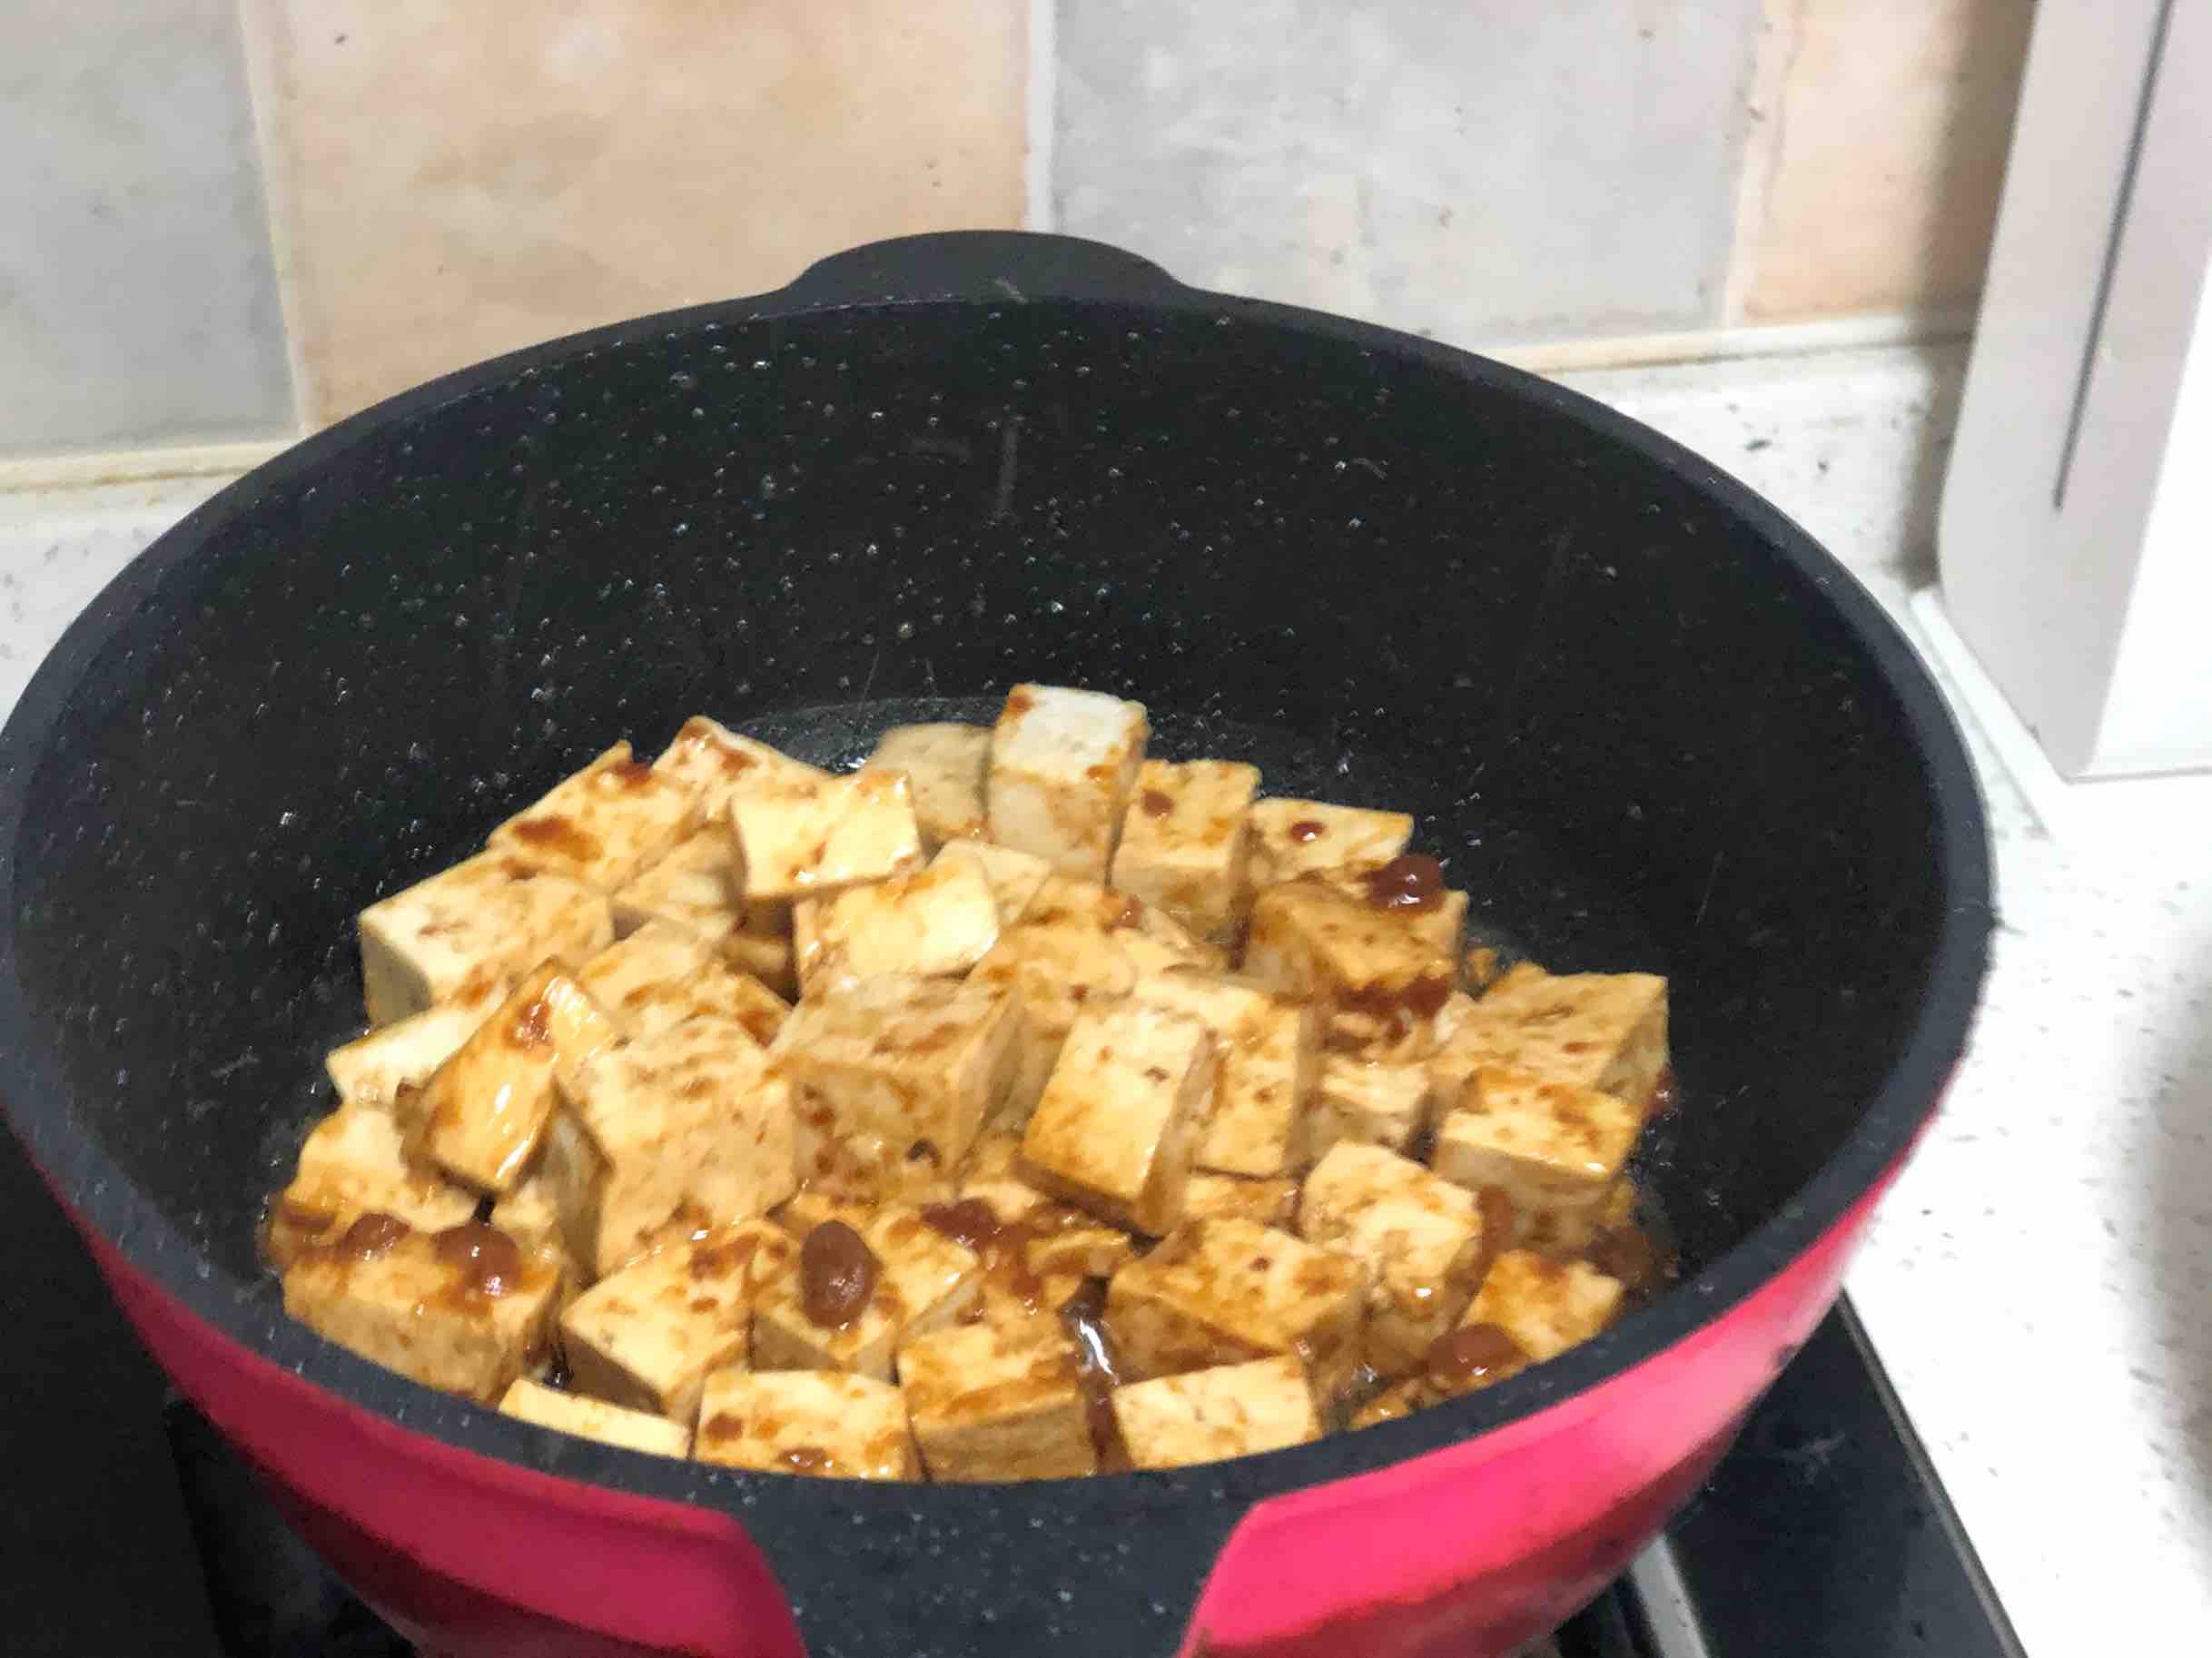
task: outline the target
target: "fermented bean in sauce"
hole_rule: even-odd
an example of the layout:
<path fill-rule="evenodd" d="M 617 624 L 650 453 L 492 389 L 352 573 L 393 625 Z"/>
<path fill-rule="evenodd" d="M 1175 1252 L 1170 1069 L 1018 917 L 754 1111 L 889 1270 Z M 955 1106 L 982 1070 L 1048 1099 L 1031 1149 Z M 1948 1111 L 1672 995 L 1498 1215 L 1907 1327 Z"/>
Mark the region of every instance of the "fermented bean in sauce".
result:
<path fill-rule="evenodd" d="M 441 1263 L 461 1269 L 461 1289 L 470 1295 L 497 1299 L 514 1288 L 524 1266 L 520 1250 L 508 1234 L 472 1219 L 433 1234 L 433 1253 Z"/>
<path fill-rule="evenodd" d="M 370 1211 L 362 1214 L 352 1222 L 333 1246 L 333 1253 L 344 1259 L 364 1261 L 379 1259 L 407 1237 L 412 1229 L 408 1222 L 398 1217 L 380 1211 Z"/>
<path fill-rule="evenodd" d="M 842 1328 L 849 1326 L 871 1300 L 881 1274 L 881 1263 L 857 1231 L 843 1221 L 830 1219 L 811 1230 L 800 1250 L 800 1287 L 804 1310 L 810 1320 L 825 1327 Z"/>

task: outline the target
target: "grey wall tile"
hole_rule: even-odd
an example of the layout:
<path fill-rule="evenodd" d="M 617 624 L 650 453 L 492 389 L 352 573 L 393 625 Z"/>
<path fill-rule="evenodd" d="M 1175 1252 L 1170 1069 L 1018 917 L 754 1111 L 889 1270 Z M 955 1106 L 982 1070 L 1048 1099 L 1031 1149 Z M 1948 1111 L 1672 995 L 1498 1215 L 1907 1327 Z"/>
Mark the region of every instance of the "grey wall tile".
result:
<path fill-rule="evenodd" d="M 288 430 L 294 424 L 286 357 L 235 14 L 229 0 L 7 0 L 0 5 L 0 451 L 24 452 L 237 438 Z"/>
<path fill-rule="evenodd" d="M 1759 0 L 1261 0 L 1208 6 L 1180 0 L 1062 0 L 1053 202 L 1060 229 L 1121 243 L 1160 261 L 1184 281 L 1344 311 L 1468 344 L 1702 327 L 1716 319 L 1729 254 Z"/>

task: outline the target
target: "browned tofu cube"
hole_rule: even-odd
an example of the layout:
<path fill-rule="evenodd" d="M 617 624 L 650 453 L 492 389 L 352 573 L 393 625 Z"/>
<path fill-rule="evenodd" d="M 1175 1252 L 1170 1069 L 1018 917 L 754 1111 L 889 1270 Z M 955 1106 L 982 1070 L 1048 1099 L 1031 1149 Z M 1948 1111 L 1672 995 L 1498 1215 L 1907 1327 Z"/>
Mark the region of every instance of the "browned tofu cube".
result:
<path fill-rule="evenodd" d="M 1354 1430 L 1403 1419 L 1440 1401 L 1446 1396 L 1438 1392 L 1424 1376 L 1416 1376 L 1393 1383 L 1360 1405 L 1348 1417 L 1348 1426 Z"/>
<path fill-rule="evenodd" d="M 772 1041 L 790 1011 L 788 1004 L 759 981 L 728 965 L 701 937 L 675 923 L 654 919 L 587 962 L 577 972 L 578 981 L 627 1039 L 657 1036 L 689 1020 L 701 1017 L 719 1018 L 740 1026 L 765 1049 Z"/>
<path fill-rule="evenodd" d="M 1195 1161 L 1199 1168 L 1255 1177 L 1279 1176 L 1295 1166 L 1299 1156 L 1300 1127 L 1321 1061 L 1319 1014 L 1311 1005 L 1282 998 L 1254 984 L 1183 970 L 1142 977 L 1131 992 L 1137 1000 L 1185 1013 L 1205 1023 L 1221 1047 L 1221 1072 L 1214 1107 L 1202 1130 Z"/>
<path fill-rule="evenodd" d="M 688 1426 L 696 1417 L 701 1384 L 709 1372 L 746 1357 L 755 1311 L 764 1296 L 793 1272 L 799 1247 L 785 1232 L 764 1221 L 753 1221 L 659 1249 L 602 1278 L 568 1305 L 560 1318 L 560 1331 L 576 1387 L 625 1407 L 652 1412 Z"/>
<path fill-rule="evenodd" d="M 1341 1143 L 1383 1146 L 1396 1152 L 1407 1150 L 1422 1129 L 1429 1126 L 1433 1112 L 1430 1072 L 1423 1061 L 1388 1061 L 1367 1060 L 1357 1055 L 1330 1053 L 1323 1059 L 1305 1123 L 1304 1159 L 1310 1165 Z"/>
<path fill-rule="evenodd" d="M 1015 999 L 985 985 L 886 974 L 858 982 L 796 1008 L 770 1051 L 775 1068 L 791 1085 L 802 1130 L 800 1160 L 810 1179 L 820 1172 L 814 1160 L 830 1141 L 879 1140 L 894 1160 L 911 1161 L 933 1172 L 948 1171 L 965 1155 L 1012 1077 L 1022 1032 L 1022 1013 Z"/>
<path fill-rule="evenodd" d="M 1255 889 L 1291 881 L 1306 874 L 1378 866 L 1403 854 L 1411 838 L 1414 824 L 1407 814 L 1295 799 L 1269 799 L 1254 802 L 1250 815 L 1252 847 L 1250 878 Z"/>
<path fill-rule="evenodd" d="M 793 906 L 787 899 L 749 901 L 743 896 L 743 870 L 734 834 L 726 818 L 709 821 L 676 844 L 661 861 L 613 894 L 612 906 L 617 933 L 625 936 L 657 920 L 696 934 L 731 965 L 780 993 L 796 993 L 793 960 Z"/>
<path fill-rule="evenodd" d="M 646 1412 L 633 1410 L 523 1378 L 512 1384 L 499 1403 L 502 1414 L 558 1431 L 648 1454 L 681 1458 L 690 1455 L 691 1434 L 687 1426 Z"/>
<path fill-rule="evenodd" d="M 1188 1224 L 1113 1277 L 1109 1290 L 1105 1321 L 1131 1375 L 1141 1379 L 1277 1356 L 1292 1356 L 1304 1363 L 1324 1408 L 1348 1394 L 1359 1365 L 1370 1268 L 1365 1263 L 1326 1250 L 1283 1231 L 1237 1219 L 1212 1219 Z"/>
<path fill-rule="evenodd" d="M 1367 1363 L 1385 1376 L 1418 1367 L 1432 1344 L 1457 1324 L 1504 1240 L 1492 1235 L 1474 1194 L 1380 1147 L 1346 1143 L 1328 1152 L 1306 1178 L 1299 1203 L 1299 1231 L 1308 1241 L 1373 1266 L 1367 1330 Z"/>
<path fill-rule="evenodd" d="M 1434 1021 L 1453 988 L 1454 959 L 1437 954 L 1401 914 L 1377 907 L 1324 883 L 1301 881 L 1267 888 L 1254 901 L 1243 966 L 1248 974 L 1287 996 L 1318 1001 L 1328 1018 L 1328 1046 L 1385 1061 L 1422 1057 L 1434 1047 Z"/>
<path fill-rule="evenodd" d="M 1117 1388 L 1111 1404 L 1133 1467 L 1160 1469 L 1210 1462 L 1283 1448 L 1318 1438 L 1324 1430 L 1304 1368 L 1296 1357 L 1279 1357 L 1163 1377 Z"/>
<path fill-rule="evenodd" d="M 498 1199 L 489 1213 L 489 1225 L 513 1240 L 528 1257 L 552 1268 L 559 1276 L 558 1303 L 564 1307 L 584 1280 L 584 1272 L 568 1249 L 565 1222 L 555 1189 L 540 1172 L 533 1169 L 512 1190 Z"/>
<path fill-rule="evenodd" d="M 1052 1338 L 1042 1325 L 1020 1328 L 984 1323 L 947 1328 L 907 1342 L 900 1355 L 900 1387 L 925 1466 L 933 1480 L 964 1482 L 1067 1477 L 1094 1473 L 1098 1466 L 1072 1346 Z"/>
<path fill-rule="evenodd" d="M 557 1103 L 557 1081 L 572 1078 L 620 1040 L 619 1033 L 575 978 L 549 961 L 529 974 L 425 1083 L 420 1102 L 422 1152 L 450 1176 L 481 1191 L 499 1194 L 512 1190 L 537 1149 Z"/>
<path fill-rule="evenodd" d="M 1053 875 L 1042 883 L 1020 923 L 1002 928 L 999 942 L 977 966 L 971 980 L 1018 993 L 1026 1016 L 1024 1041 L 1004 1113 L 1004 1126 L 1020 1127 L 1034 1108 L 1079 1010 L 1127 997 L 1141 976 L 1177 966 L 1218 967 L 1218 955 L 1190 936 L 1180 926 L 1133 896 L 1091 883 Z"/>
<path fill-rule="evenodd" d="M 1431 1062 L 1440 1101 L 1455 1101 L 1477 1069 L 1492 1065 L 1614 1095 L 1641 1109 L 1647 1109 L 1668 1061 L 1666 981 L 1645 973 L 1550 975 L 1526 964 L 1504 975 L 1464 1016 Z"/>
<path fill-rule="evenodd" d="M 811 997 L 865 977 L 895 973 L 929 977 L 957 977 L 966 974 L 996 943 L 1000 929 L 998 904 L 988 878 L 973 862 L 956 859 L 797 904 L 795 915 L 795 963 L 804 992 Z"/>
<path fill-rule="evenodd" d="M 629 743 L 621 742 L 557 786 L 538 803 L 504 823 L 489 837 L 488 849 L 511 853 L 568 877 L 609 892 L 625 884 L 659 859 L 697 824 L 699 809 L 691 788 L 633 758 Z"/>
<path fill-rule="evenodd" d="M 1138 1239 L 1117 1227 L 1093 1222 L 1086 1213 L 1052 1205 L 1030 1211 L 1024 1219 L 1031 1235 L 1022 1245 L 1023 1262 L 1029 1273 L 1040 1279 L 1109 1278 L 1138 1257 Z"/>
<path fill-rule="evenodd" d="M 1464 1327 L 1490 1326 L 1506 1333 L 1531 1361 L 1542 1362 L 1603 1331 L 1619 1311 L 1625 1289 L 1621 1283 L 1583 1260 L 1558 1262 L 1533 1251 L 1509 1250 L 1496 1257 L 1462 1320 Z"/>
<path fill-rule="evenodd" d="M 281 1269 L 303 1248 L 338 1237 L 365 1215 L 390 1216 L 420 1230 L 435 1231 L 468 1220 L 475 1210 L 475 1193 L 449 1183 L 437 1170 L 410 1159 L 400 1128 L 389 1114 L 369 1106 L 349 1104 L 325 1117 L 306 1137 L 293 1178 L 271 1209 L 264 1238 L 271 1261 Z"/>
<path fill-rule="evenodd" d="M 1112 885 L 1143 898 L 1201 938 L 1225 944 L 1239 929 L 1249 896 L 1249 813 L 1260 777 L 1257 768 L 1244 764 L 1202 760 L 1180 764 L 1147 760 L 1141 768 L 1124 818 L 1112 867 Z"/>
<path fill-rule="evenodd" d="M 829 1369 L 893 1379 L 894 1357 L 911 1339 L 953 1324 L 977 1304 L 981 1291 L 981 1267 L 977 1255 L 927 1224 L 916 1208 L 885 1204 L 859 1229 L 844 1229 L 833 1220 L 809 1233 L 802 1247 L 825 1261 L 844 1261 L 847 1256 L 824 1251 L 824 1235 L 836 1229 L 854 1229 L 874 1268 L 864 1268 L 845 1281 L 866 1289 L 865 1297 L 841 1309 L 825 1299 L 824 1280 L 803 1258 L 800 1269 L 765 1296 L 754 1321 L 753 1362 L 755 1369 Z"/>
<path fill-rule="evenodd" d="M 696 1454 L 700 1460 L 765 1472 L 880 1481 L 916 1480 L 922 1475 L 900 1389 L 886 1381 L 846 1373 L 807 1370 L 751 1371 L 730 1367 L 708 1377 L 701 1404 Z"/>
<path fill-rule="evenodd" d="M 511 979 L 502 974 L 471 982 L 448 1001 L 372 1031 L 328 1052 L 324 1066 L 342 1102 L 393 1110 L 402 1090 L 419 1089 L 482 1024 L 511 989 Z"/>
<path fill-rule="evenodd" d="M 990 1130 L 981 1135 L 959 1167 L 955 1181 L 959 1199 L 983 1201 L 1002 1223 L 1014 1220 L 1052 1201 L 1023 1173 L 1021 1156 L 1022 1136 L 1003 1130 Z"/>
<path fill-rule="evenodd" d="M 986 832 L 984 785 L 992 742 L 991 727 L 943 723 L 889 727 L 867 762 L 869 768 L 903 772 L 908 776 L 915 814 L 926 846 L 933 849 L 952 841 L 980 839 Z"/>
<path fill-rule="evenodd" d="M 933 866 L 964 861 L 980 870 L 992 887 L 1002 928 L 1022 920 L 1052 868 L 1045 860 L 1026 853 L 973 838 L 947 841 L 937 853 Z"/>
<path fill-rule="evenodd" d="M 608 900 L 597 888 L 548 872 L 530 861 L 500 852 L 486 852 L 378 902 L 361 912 L 358 921 L 366 1010 L 371 1025 L 383 1026 L 459 996 L 476 983 L 521 973 L 550 957 L 578 963 L 612 941 Z"/>
<path fill-rule="evenodd" d="M 1202 1169 L 1193 1172 L 1186 1189 L 1185 1216 L 1187 1220 L 1223 1218 L 1239 1219 L 1271 1227 L 1288 1227 L 1293 1219 L 1298 1191 L 1297 1184 L 1289 1178 L 1258 1178 L 1218 1173 Z"/>
<path fill-rule="evenodd" d="M 1032 1179 L 1038 1186 L 1121 1226 L 1155 1236 L 1170 1230 L 1178 1221 L 1199 1134 L 1211 1104 L 1220 1068 L 1220 1047 L 1202 1022 L 1171 1010 L 1127 1000 L 1079 1013 L 1023 1138 L 1023 1159 Z"/>
<path fill-rule="evenodd" d="M 741 862 L 746 900 L 791 899 L 825 893 L 859 883 L 877 881 L 921 868 L 923 859 L 910 793 L 904 774 L 864 771 L 816 781 L 777 782 L 741 790 L 730 796 L 728 813 Z"/>
<path fill-rule="evenodd" d="M 1599 1091 L 1541 1079 L 1521 1071 L 1486 1067 L 1476 1071 L 1458 1106 L 1446 1116 L 1438 1129 L 1431 1164 L 1440 1176 L 1472 1191 L 1492 1187 L 1506 1194 L 1526 1223 L 1543 1217 L 1571 1229 L 1597 1216 L 1617 1184 L 1642 1129 L 1643 1112 L 1626 1100 Z"/>
<path fill-rule="evenodd" d="M 1149 725 L 1142 705 L 1082 690 L 1023 684 L 1013 687 L 993 729 L 987 787 L 989 840 L 1045 858 L 1060 873 L 1096 882 L 1105 880 L 1127 802 L 1149 739 Z"/>
<path fill-rule="evenodd" d="M 1383 864 L 1328 872 L 1312 877 L 1360 902 L 1384 911 L 1402 923 L 1444 963 L 1456 963 L 1461 960 L 1469 901 L 1467 893 L 1445 886 L 1437 861 L 1421 854 L 1402 854 Z"/>
<path fill-rule="evenodd" d="M 691 789 L 705 818 L 726 819 L 728 801 L 733 794 L 765 784 L 803 782 L 825 778 L 830 775 L 751 738 L 731 732 L 705 716 L 695 716 L 685 723 L 668 746 L 654 763 L 654 770 Z"/>
<path fill-rule="evenodd" d="M 546 1346 L 557 1303 L 558 1275 L 489 1228 L 469 1220 L 431 1234 L 388 1219 L 377 1226 L 367 1216 L 334 1243 L 300 1252 L 282 1276 L 286 1315 L 364 1357 L 436 1387 L 493 1403 L 535 1362 Z"/>
<path fill-rule="evenodd" d="M 563 1205 L 572 1252 L 594 1273 L 606 1274 L 624 1263 L 683 1208 L 700 1229 L 755 1219 L 790 1196 L 797 1185 L 795 1125 L 789 1090 L 768 1068 L 765 1054 L 745 1030 L 726 1021 L 700 1017 L 600 1055 L 581 1070 L 569 1094 L 576 1131 L 550 1135 L 543 1170 Z"/>

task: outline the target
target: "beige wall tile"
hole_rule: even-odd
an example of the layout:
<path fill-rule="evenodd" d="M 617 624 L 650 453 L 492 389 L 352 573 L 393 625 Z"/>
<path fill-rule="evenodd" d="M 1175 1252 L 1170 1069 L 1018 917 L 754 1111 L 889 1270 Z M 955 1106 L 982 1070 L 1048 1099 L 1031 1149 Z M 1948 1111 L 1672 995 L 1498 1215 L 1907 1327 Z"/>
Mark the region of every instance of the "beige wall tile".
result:
<path fill-rule="evenodd" d="M 646 311 L 779 286 L 817 256 L 864 240 L 916 231 L 1020 223 L 1024 150 L 1025 0 L 756 0 L 742 6 L 696 0 L 596 0 L 457 5 L 439 0 L 244 0 L 287 316 L 310 418 L 324 422 L 437 373 L 528 342 Z"/>
<path fill-rule="evenodd" d="M 1747 167 L 1732 288 L 1733 321 L 1773 321 L 1872 311 L 1945 311 L 1971 303 L 1986 261 L 2032 7 L 2030 0 L 1766 0 L 1766 35 L 1752 101 L 1759 119 Z"/>

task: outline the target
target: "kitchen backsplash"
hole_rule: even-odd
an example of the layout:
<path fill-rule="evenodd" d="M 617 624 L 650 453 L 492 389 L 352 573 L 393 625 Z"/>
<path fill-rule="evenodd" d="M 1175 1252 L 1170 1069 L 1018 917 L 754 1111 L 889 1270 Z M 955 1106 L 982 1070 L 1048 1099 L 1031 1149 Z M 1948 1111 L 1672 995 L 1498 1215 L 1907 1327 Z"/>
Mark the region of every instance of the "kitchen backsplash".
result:
<path fill-rule="evenodd" d="M 0 455 L 31 456 L 284 437 L 484 355 L 638 312 L 775 287 L 821 253 L 906 231 L 1025 224 L 1094 236 L 1152 256 L 1186 281 L 1348 311 L 1538 363 L 1618 361 L 1780 347 L 1808 339 L 1955 333 L 1980 281 L 2031 6 L 2026 0 L 1262 0 L 1229 6 L 1159 0 L 576 0 L 530 6 L 406 0 L 20 0 L 0 11 Z"/>

